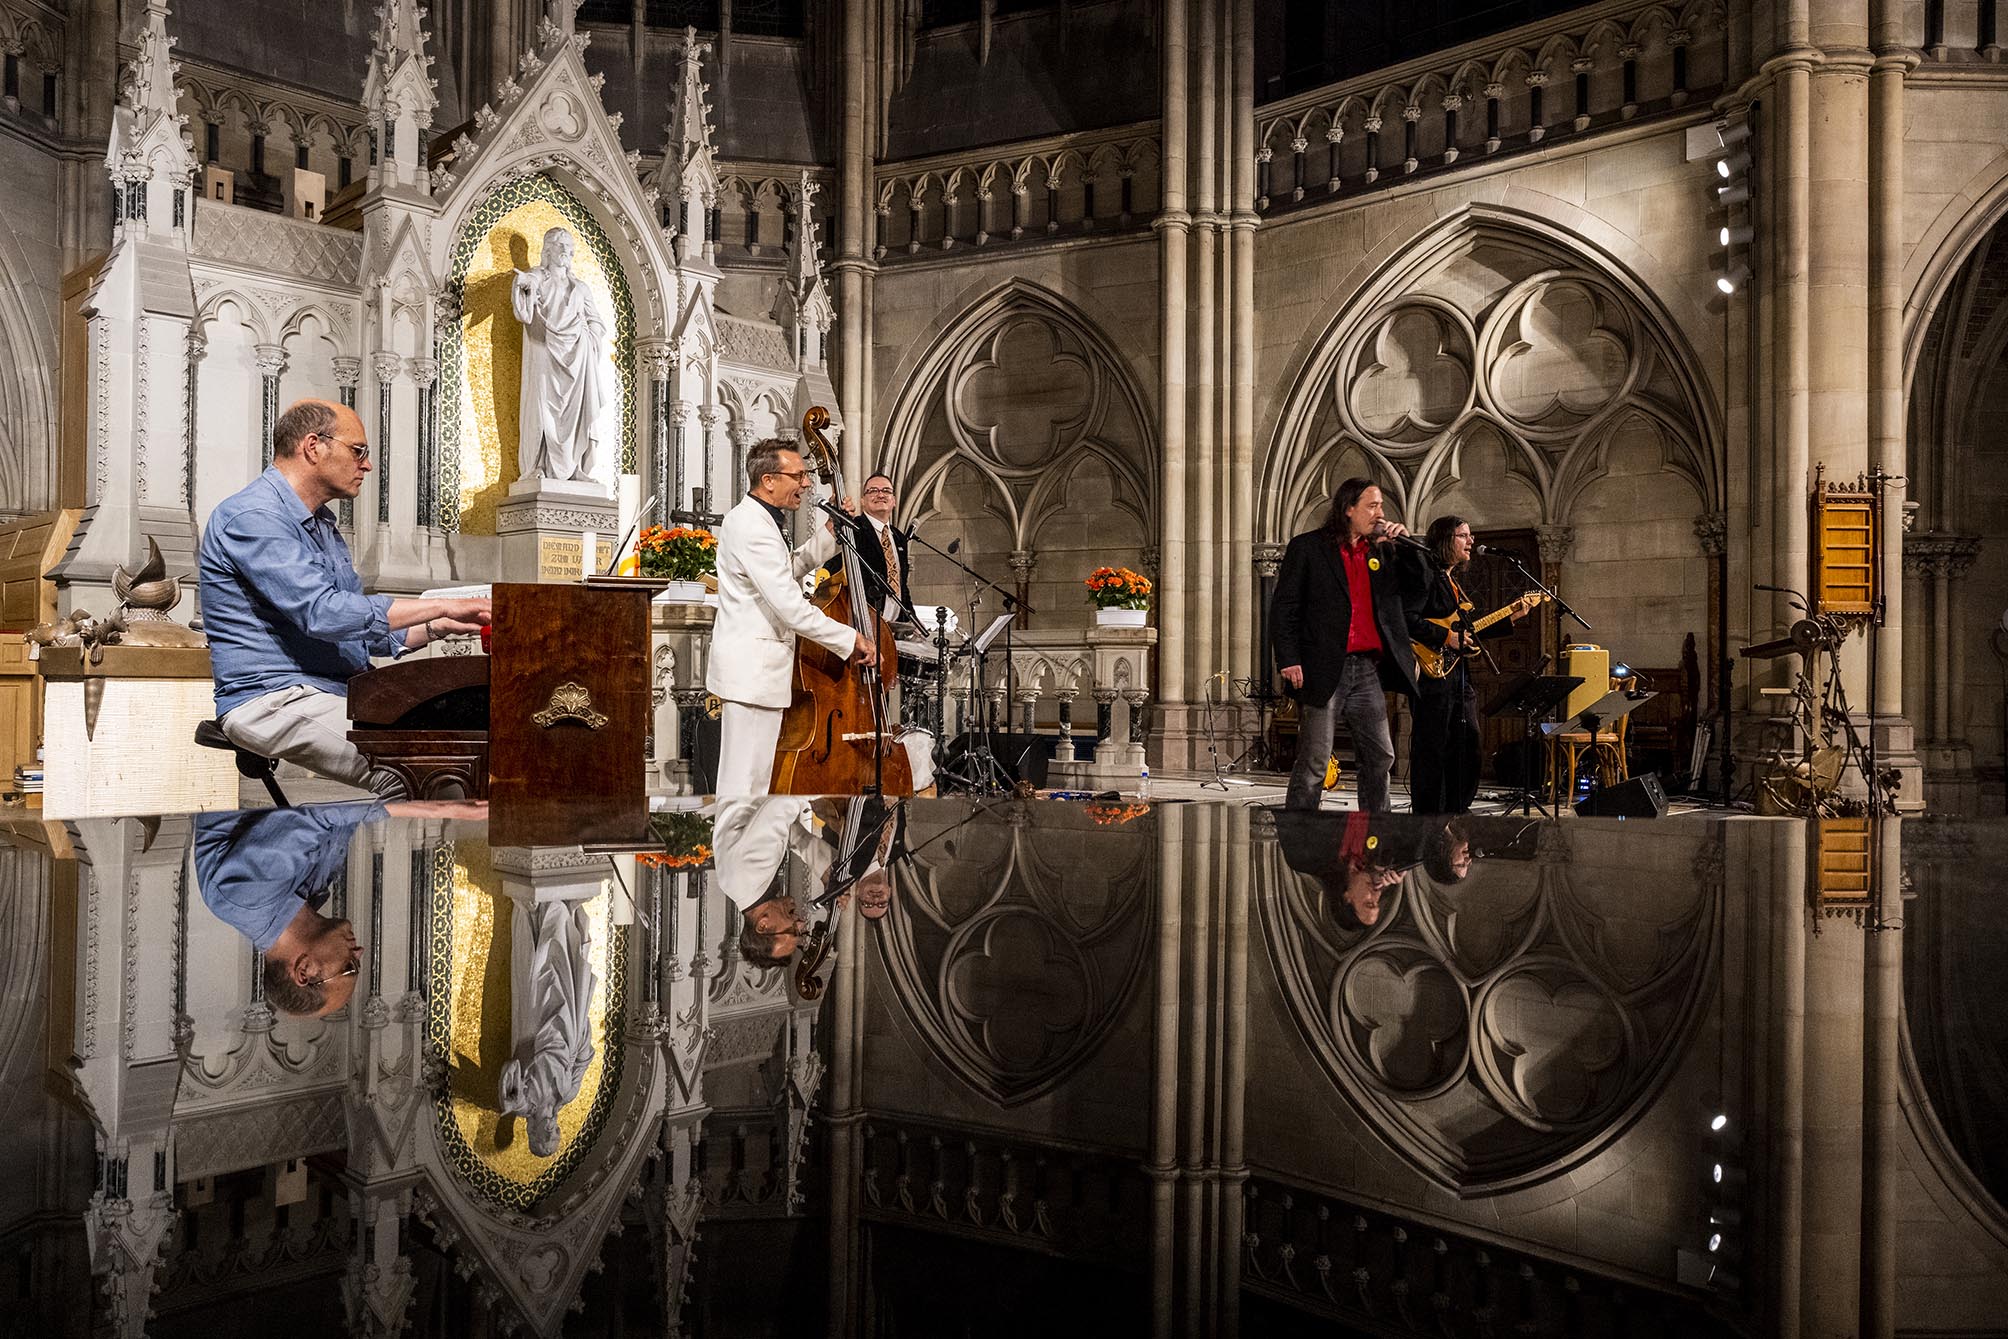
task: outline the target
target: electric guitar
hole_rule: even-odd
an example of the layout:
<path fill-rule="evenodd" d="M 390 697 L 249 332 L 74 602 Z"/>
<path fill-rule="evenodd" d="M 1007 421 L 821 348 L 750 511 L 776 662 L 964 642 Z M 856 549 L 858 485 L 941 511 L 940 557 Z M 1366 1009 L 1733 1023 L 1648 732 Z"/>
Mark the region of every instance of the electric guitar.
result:
<path fill-rule="evenodd" d="M 1448 646 L 1430 647 L 1419 641 L 1412 642 L 1419 673 L 1434 678 L 1445 678 L 1466 658 L 1476 653 L 1476 634 L 1502 619 L 1510 617 L 1517 609 L 1530 610 L 1543 602 L 1546 597 L 1541 592 L 1528 592 L 1513 603 L 1474 620 L 1468 617 L 1472 605 L 1466 600 L 1453 615 L 1425 620 L 1449 631 L 1460 630 L 1465 632 L 1466 645 L 1463 651 L 1452 650 Z"/>

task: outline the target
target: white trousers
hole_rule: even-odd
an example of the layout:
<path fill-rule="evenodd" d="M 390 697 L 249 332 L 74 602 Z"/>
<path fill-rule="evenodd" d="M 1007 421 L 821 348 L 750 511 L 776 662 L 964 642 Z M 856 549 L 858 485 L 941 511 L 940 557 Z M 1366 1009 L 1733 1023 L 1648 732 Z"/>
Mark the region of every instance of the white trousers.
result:
<path fill-rule="evenodd" d="M 347 738 L 350 725 L 345 698 L 304 685 L 296 685 L 259 696 L 234 708 L 218 721 L 221 729 L 234 745 L 263 756 L 292 762 L 312 772 L 363 788 L 369 788 L 370 764 Z"/>
<path fill-rule="evenodd" d="M 724 700 L 721 711 L 721 740 L 714 794 L 726 798 L 765 796 L 770 793 L 775 752 L 784 711 L 778 708 L 758 707 Z"/>

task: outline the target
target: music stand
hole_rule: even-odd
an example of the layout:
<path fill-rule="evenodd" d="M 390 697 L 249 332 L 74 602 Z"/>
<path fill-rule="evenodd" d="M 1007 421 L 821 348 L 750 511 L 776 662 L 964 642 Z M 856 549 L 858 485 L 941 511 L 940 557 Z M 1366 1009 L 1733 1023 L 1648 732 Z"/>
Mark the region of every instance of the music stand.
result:
<path fill-rule="evenodd" d="M 1555 817 L 1548 803 L 1537 795 L 1538 788 L 1533 777 L 1537 721 L 1566 699 L 1568 694 L 1584 682 L 1580 676 L 1550 675 L 1529 672 L 1518 675 L 1506 682 L 1484 709 L 1484 715 L 1495 715 L 1503 712 L 1521 716 L 1523 723 L 1523 745 L 1521 787 L 1507 801 L 1508 813 L 1517 799 L 1522 816 L 1537 808 L 1546 817 Z"/>
<path fill-rule="evenodd" d="M 973 738 L 962 759 L 965 772 L 957 773 L 943 769 L 941 774 L 960 783 L 973 793 L 996 794 L 1010 791 L 1014 785 L 1011 775 L 995 757 L 989 729 L 972 731 Z M 1005 636 L 1017 617 L 1014 612 L 1001 613 L 957 654 L 973 655 L 974 697 L 984 713 L 987 726 L 987 652 L 1000 636 Z"/>
<path fill-rule="evenodd" d="M 1621 689 L 1611 691 L 1566 721 L 1543 723 L 1540 728 L 1550 744 L 1562 734 L 1580 730 L 1587 732 L 1594 748 L 1597 733 L 1604 728 L 1610 728 L 1638 707 L 1658 695 L 1654 692 L 1642 692 L 1634 696 Z M 1568 784 L 1573 791 L 1575 779 L 1573 773 L 1568 779 Z M 1561 802 L 1559 794 L 1554 797 L 1558 809 Z M 1599 788 L 1593 780 L 1592 790 Z"/>

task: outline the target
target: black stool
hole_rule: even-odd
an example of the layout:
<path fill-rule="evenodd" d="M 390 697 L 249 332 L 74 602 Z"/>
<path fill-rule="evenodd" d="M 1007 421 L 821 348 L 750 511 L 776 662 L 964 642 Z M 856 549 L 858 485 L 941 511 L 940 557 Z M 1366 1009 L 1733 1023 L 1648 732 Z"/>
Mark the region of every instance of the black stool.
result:
<path fill-rule="evenodd" d="M 200 746 L 234 752 L 236 769 L 242 776 L 261 780 L 276 807 L 292 807 L 275 778 L 279 762 L 236 746 L 225 734 L 216 720 L 205 720 L 198 724 L 194 733 L 194 742 Z"/>

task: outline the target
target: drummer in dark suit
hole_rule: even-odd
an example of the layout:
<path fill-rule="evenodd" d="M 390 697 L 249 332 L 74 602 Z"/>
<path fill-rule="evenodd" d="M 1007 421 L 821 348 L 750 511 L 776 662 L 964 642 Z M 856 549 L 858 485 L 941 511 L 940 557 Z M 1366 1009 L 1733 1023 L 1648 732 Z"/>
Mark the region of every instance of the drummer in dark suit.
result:
<path fill-rule="evenodd" d="M 898 500 L 891 477 L 883 473 L 875 473 L 867 478 L 862 496 L 862 514 L 852 520 L 857 551 L 864 570 L 862 588 L 884 618 L 896 623 L 918 624 L 920 620 L 912 604 L 909 586 L 908 538 L 891 522 Z M 833 575 L 843 567 L 842 550 L 825 566 Z"/>

